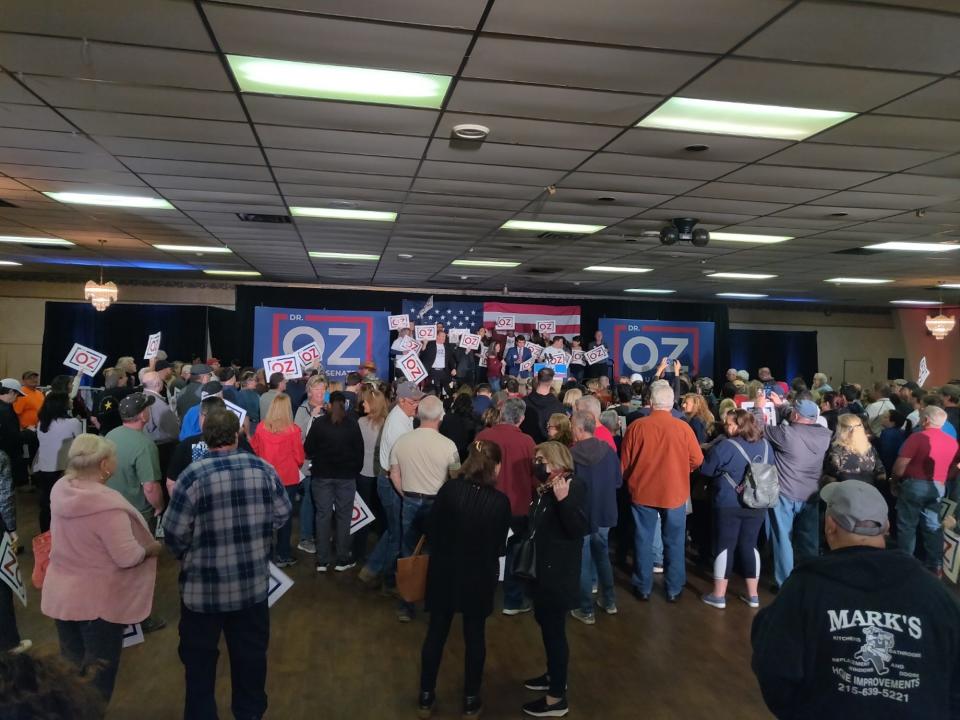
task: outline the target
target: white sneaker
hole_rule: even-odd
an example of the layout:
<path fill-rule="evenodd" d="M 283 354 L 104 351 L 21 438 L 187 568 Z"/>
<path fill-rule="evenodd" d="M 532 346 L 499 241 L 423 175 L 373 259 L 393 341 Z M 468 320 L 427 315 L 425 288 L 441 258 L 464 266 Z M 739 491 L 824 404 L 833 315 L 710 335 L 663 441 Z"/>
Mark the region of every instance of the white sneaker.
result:
<path fill-rule="evenodd" d="M 315 570 L 319 573 L 327 573 L 329 569 L 327 565 L 317 565 Z"/>
<path fill-rule="evenodd" d="M 11 654 L 16 655 L 24 653 L 31 649 L 33 645 L 32 640 L 27 639 L 23 639 L 18 645 L 8 651 Z"/>
<path fill-rule="evenodd" d="M 314 540 L 308 539 L 302 539 L 297 546 L 297 549 L 303 552 L 310 554 L 316 554 L 316 548 Z"/>
<path fill-rule="evenodd" d="M 356 562 L 349 562 L 345 564 L 337 564 L 334 568 L 336 572 L 343 572 L 351 569 L 356 566 Z"/>
<path fill-rule="evenodd" d="M 653 569 L 653 573 L 656 574 L 663 574 L 664 572 L 664 566 L 661 564 L 654 564 Z"/>

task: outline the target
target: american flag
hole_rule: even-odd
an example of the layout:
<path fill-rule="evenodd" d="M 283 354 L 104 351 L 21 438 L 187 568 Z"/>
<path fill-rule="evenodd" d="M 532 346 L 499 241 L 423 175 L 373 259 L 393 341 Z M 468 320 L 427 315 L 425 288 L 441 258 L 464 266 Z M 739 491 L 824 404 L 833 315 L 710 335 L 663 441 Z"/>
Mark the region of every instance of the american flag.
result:
<path fill-rule="evenodd" d="M 562 335 L 569 339 L 576 335 L 580 334 L 580 306 L 560 306 L 491 302 L 483 303 L 483 325 L 491 331 L 499 315 L 515 315 L 516 333 L 528 335 L 533 331 L 535 322 L 543 320 L 554 320 L 556 324 L 556 334 Z"/>
<path fill-rule="evenodd" d="M 462 329 L 474 332 L 482 325 L 484 314 L 484 305 L 480 303 L 435 301 L 432 307 L 421 317 L 417 317 L 424 307 L 426 301 L 404 300 L 402 306 L 403 313 L 410 317 L 412 325 L 425 325 L 439 323 L 443 325 L 445 329 Z"/>

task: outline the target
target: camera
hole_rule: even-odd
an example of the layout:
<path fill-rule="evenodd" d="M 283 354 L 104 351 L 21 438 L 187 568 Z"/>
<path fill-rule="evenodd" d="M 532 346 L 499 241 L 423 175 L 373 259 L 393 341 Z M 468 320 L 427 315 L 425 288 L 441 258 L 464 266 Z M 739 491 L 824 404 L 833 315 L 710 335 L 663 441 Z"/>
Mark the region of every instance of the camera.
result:
<path fill-rule="evenodd" d="M 700 220 L 692 218 L 673 218 L 670 225 L 661 228 L 659 235 L 662 245 L 673 245 L 681 240 L 688 241 L 696 247 L 705 247 L 709 242 L 709 233 L 703 229 L 694 227 Z"/>

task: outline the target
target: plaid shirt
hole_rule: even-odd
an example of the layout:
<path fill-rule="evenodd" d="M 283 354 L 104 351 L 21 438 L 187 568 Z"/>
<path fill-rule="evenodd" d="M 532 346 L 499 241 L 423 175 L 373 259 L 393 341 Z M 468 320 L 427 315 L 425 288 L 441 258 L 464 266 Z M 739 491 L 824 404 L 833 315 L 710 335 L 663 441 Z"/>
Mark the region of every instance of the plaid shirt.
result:
<path fill-rule="evenodd" d="M 166 543 L 182 563 L 179 579 L 183 603 L 194 612 L 225 612 L 239 610 L 265 600 L 267 596 L 273 532 L 284 524 L 291 514 L 291 503 L 273 467 L 253 454 L 234 450 L 216 450 L 190 465 L 179 477 L 163 522 Z"/>

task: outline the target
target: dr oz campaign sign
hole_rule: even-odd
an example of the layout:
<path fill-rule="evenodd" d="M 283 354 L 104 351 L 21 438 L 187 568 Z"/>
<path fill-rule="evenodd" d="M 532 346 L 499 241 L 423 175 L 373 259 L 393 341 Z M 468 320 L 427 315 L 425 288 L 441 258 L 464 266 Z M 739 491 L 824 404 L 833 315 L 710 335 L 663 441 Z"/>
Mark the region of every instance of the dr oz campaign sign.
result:
<path fill-rule="evenodd" d="M 714 376 L 714 324 L 710 322 L 678 322 L 604 318 L 600 320 L 599 327 L 614 359 L 614 374 L 618 376 L 636 373 L 649 374 L 655 369 L 661 358 L 666 358 L 669 364 L 676 359 L 695 376 Z"/>
<path fill-rule="evenodd" d="M 375 363 L 380 374 L 389 372 L 389 332 L 387 320 L 389 313 L 385 312 L 302 309 L 259 307 L 255 309 L 254 344 L 254 358 L 259 367 L 265 358 L 293 353 L 312 342 L 316 343 L 320 356 L 320 362 L 328 376 L 341 379 L 349 372 L 357 370 L 360 364 L 369 360 Z"/>

